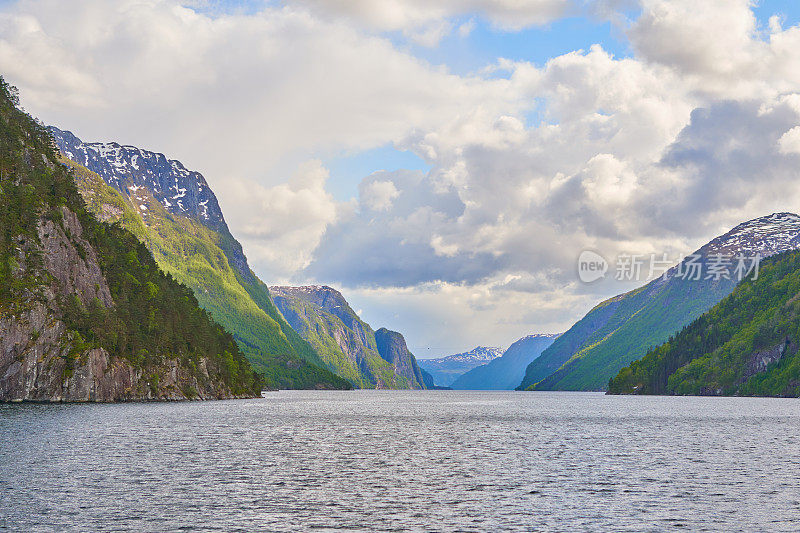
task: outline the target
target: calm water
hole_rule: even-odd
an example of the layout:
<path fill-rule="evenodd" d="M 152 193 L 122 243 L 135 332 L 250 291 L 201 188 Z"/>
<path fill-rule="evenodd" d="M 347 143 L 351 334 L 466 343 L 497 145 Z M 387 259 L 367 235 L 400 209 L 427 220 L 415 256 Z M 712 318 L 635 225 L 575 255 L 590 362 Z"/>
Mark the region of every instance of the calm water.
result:
<path fill-rule="evenodd" d="M 357 391 L 353 392 L 277 392 L 261 400 L 195 403 L 94 405 L 0 405 L 0 529 L 27 531 L 154 531 L 197 530 L 240 531 L 344 528 L 358 530 L 614 530 L 651 530 L 800 531 L 800 401 L 775 399 L 659 398 L 609 397 L 588 393 L 399 392 Z"/>

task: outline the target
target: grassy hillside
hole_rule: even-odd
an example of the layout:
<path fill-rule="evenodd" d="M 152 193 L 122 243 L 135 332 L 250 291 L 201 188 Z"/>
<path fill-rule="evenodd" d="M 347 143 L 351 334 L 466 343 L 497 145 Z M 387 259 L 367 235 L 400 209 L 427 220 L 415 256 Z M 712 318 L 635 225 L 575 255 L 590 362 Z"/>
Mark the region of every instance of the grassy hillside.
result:
<path fill-rule="evenodd" d="M 605 390 L 609 379 L 618 373 L 620 369 L 645 355 L 648 349 L 660 344 L 718 302 L 734 288 L 734 282 L 727 280 L 714 281 L 706 280 L 693 281 L 673 278 L 661 287 L 654 287 L 658 280 L 639 290 L 624 295 L 615 312 L 606 324 L 585 341 L 583 346 L 556 371 L 530 387 L 531 390 Z"/>
<path fill-rule="evenodd" d="M 609 382 L 609 393 L 666 394 L 689 394 L 800 396 L 800 357 L 797 352 L 800 341 L 800 252 L 789 252 L 764 261 L 758 279 L 747 278 L 726 298 L 665 343 L 622 370 Z"/>
<path fill-rule="evenodd" d="M 157 200 L 138 190 L 139 200 L 147 209 L 137 211 L 127 198 L 111 187 L 98 175 L 70 160 L 62 159 L 72 169 L 75 180 L 90 209 L 105 221 L 118 223 L 136 235 L 152 253 L 161 268 L 192 289 L 199 303 L 228 331 L 232 333 L 240 348 L 258 371 L 264 375 L 267 385 L 273 388 L 349 388 L 347 383 L 322 367 L 322 362 L 312 347 L 289 326 L 271 301 L 267 287 L 254 276 L 246 281 L 229 263 L 224 249 L 239 245 L 228 235 L 223 235 L 190 218 L 169 214 Z"/>

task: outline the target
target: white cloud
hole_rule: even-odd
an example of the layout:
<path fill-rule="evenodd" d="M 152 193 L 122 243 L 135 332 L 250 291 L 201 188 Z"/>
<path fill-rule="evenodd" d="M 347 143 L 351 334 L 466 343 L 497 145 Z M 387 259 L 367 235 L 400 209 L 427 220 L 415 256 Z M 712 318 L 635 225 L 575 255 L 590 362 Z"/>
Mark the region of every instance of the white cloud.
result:
<path fill-rule="evenodd" d="M 324 14 L 352 18 L 369 28 L 381 31 L 413 31 L 450 18 L 471 14 L 481 15 L 500 28 L 515 30 L 531 26 L 544 24 L 562 16 L 575 4 L 572 0 L 470 0 L 466 1 L 460 0 L 298 0 L 298 3 L 305 4 Z"/>
<path fill-rule="evenodd" d="M 793 90 L 800 82 L 800 72 L 796 67 L 800 54 L 800 28 L 783 29 L 776 17 L 770 19 L 768 35 L 761 34 L 750 0 L 710 0 L 699 2 L 692 0 L 642 0 L 642 14 L 628 31 L 631 42 L 641 59 L 658 63 L 675 70 L 699 94 L 727 98 L 763 98 Z"/>
<path fill-rule="evenodd" d="M 336 220 L 339 208 L 325 186 L 330 173 L 315 159 L 301 165 L 289 181 L 270 188 L 248 180 L 237 180 L 232 182 L 230 195 L 235 207 L 225 212 L 228 223 L 239 229 L 236 233 L 253 263 L 254 268 L 271 272 L 282 281 L 287 279 L 297 270 L 306 267 L 327 226 Z"/>
<path fill-rule="evenodd" d="M 399 191 L 391 180 L 379 181 L 363 182 L 361 186 L 360 198 L 362 203 L 367 209 L 381 211 L 388 210 L 392 205 L 393 200 L 399 196 Z"/>
<path fill-rule="evenodd" d="M 800 154 L 800 126 L 797 126 L 784 133 L 778 141 L 779 149 L 782 154 Z"/>

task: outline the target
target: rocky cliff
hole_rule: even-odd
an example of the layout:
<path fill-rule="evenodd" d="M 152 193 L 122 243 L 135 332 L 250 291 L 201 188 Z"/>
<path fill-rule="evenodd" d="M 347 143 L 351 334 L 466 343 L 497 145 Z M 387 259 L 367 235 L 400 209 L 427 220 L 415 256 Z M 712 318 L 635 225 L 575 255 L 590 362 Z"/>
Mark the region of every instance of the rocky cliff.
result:
<path fill-rule="evenodd" d="M 394 373 L 405 378 L 411 383 L 413 388 L 426 388 L 424 376 L 414 356 L 409 350 L 403 335 L 398 332 L 392 331 L 385 328 L 381 328 L 375 332 L 376 343 L 378 351 L 382 358 L 394 366 Z"/>
<path fill-rule="evenodd" d="M 208 318 L 188 291 L 158 269 L 149 252 L 130 233 L 116 226 L 104 225 L 87 212 L 68 170 L 59 163 L 47 130 L 17 108 L 8 86 L 0 79 L 0 401 L 100 401 L 234 398 L 260 395 L 261 383 L 237 348 L 234 339 Z"/>

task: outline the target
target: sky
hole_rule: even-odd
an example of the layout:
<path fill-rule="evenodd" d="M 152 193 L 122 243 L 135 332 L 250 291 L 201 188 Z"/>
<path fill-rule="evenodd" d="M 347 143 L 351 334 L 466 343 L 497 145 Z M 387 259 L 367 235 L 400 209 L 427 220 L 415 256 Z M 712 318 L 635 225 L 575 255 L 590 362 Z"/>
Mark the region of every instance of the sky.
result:
<path fill-rule="evenodd" d="M 525 334 L 564 331 L 600 301 L 644 283 L 607 278 L 584 284 L 577 277 L 577 258 L 588 249 L 612 261 L 621 254 L 666 254 L 676 260 L 742 221 L 780 211 L 800 212 L 800 4 L 787 0 L 320 0 L 227 2 L 202 0 L 0 0 L 0 73 L 19 89 L 23 107 L 46 123 L 70 130 L 86 141 L 116 141 L 161 152 L 204 174 L 257 274 L 269 284 L 327 284 L 338 288 L 369 324 L 402 331 L 413 353 L 422 358 L 461 352 L 478 345 L 506 347 Z"/>

